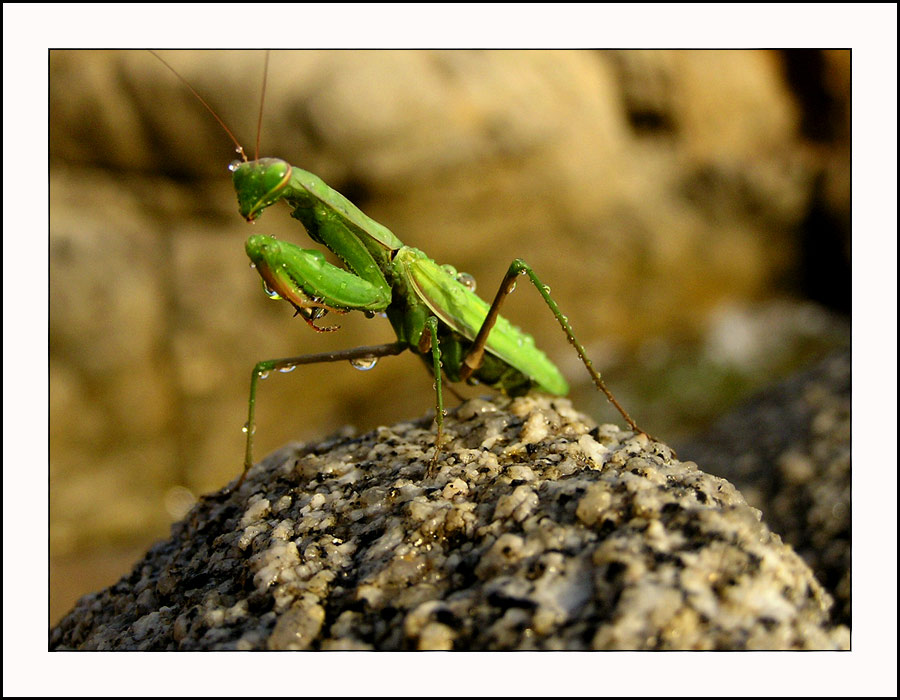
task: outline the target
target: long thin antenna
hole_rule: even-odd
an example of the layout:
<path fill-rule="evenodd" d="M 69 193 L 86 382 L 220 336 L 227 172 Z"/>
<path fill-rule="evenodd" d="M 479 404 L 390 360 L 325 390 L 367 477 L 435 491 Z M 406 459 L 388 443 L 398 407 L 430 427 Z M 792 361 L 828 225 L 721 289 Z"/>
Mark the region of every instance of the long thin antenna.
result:
<path fill-rule="evenodd" d="M 213 116 L 228 135 L 236 146 L 238 152 L 241 156 L 244 162 L 248 160 L 243 148 L 230 130 L 223 121 L 207 102 L 203 99 L 188 81 L 180 74 L 154 50 L 147 50 L 158 59 L 183 82 L 194 95 L 201 103 Z"/>
<path fill-rule="evenodd" d="M 260 104 L 255 153 L 255 160 L 259 160 L 261 127 L 262 123 L 263 113 L 267 82 L 268 67 L 270 54 L 270 50 L 267 50 L 265 56 L 264 73 L 262 85 L 262 90 Z"/>

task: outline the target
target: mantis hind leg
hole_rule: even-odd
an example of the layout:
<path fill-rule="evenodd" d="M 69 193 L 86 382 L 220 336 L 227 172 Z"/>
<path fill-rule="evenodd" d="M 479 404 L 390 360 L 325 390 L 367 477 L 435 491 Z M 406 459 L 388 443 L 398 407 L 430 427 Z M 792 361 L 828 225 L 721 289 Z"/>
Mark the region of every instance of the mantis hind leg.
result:
<path fill-rule="evenodd" d="M 346 361 L 380 357 L 399 354 L 409 347 L 403 341 L 375 346 L 364 346 L 340 351 L 310 354 L 294 357 L 261 361 L 255 365 L 252 372 L 248 405 L 248 420 L 244 428 L 247 435 L 244 470 L 234 490 L 240 488 L 249 470 L 254 464 L 252 454 L 255 429 L 255 406 L 258 381 L 274 370 L 286 370 L 301 365 L 325 362 Z"/>
<path fill-rule="evenodd" d="M 499 315 L 499 309 L 506 297 L 515 286 L 516 280 L 521 274 L 525 274 L 538 291 L 564 331 L 570 343 L 575 349 L 579 357 L 586 368 L 598 390 L 602 391 L 613 406 L 617 409 L 631 429 L 655 441 L 655 439 L 639 427 L 606 386 L 599 373 L 594 367 L 581 343 L 577 340 L 566 316 L 561 313 L 558 306 L 549 293 L 549 288 L 542 283 L 531 267 L 523 259 L 516 259 L 511 264 L 503 279 L 486 317 L 473 343 L 464 359 L 460 374 L 462 379 L 466 379 L 481 366 L 488 336 Z"/>

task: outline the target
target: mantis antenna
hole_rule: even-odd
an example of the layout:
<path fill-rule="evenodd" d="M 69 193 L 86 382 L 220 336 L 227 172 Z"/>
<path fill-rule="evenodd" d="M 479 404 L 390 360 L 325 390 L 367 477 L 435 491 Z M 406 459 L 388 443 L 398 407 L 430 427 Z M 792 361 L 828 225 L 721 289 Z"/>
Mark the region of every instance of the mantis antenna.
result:
<path fill-rule="evenodd" d="M 184 83 L 193 94 L 200 102 L 213 116 L 228 135 L 236 146 L 238 152 L 241 156 L 244 162 L 248 160 L 243 148 L 231 131 L 224 122 L 212 108 L 199 94 L 187 80 L 180 74 L 154 50 L 148 50 L 158 59 Z M 257 135 L 257 158 L 258 156 L 259 133 Z M 261 124 L 262 112 L 262 106 L 261 104 L 260 119 Z M 268 53 L 267 51 L 266 67 L 268 63 Z M 265 91 L 265 83 L 263 89 Z"/>
<path fill-rule="evenodd" d="M 264 103 L 267 83 L 267 76 L 270 52 L 268 49 L 265 54 L 264 73 L 262 85 L 262 89 L 260 103 L 260 108 L 258 120 L 256 144 L 254 158 L 255 160 L 259 160 L 261 127 L 262 123 Z"/>

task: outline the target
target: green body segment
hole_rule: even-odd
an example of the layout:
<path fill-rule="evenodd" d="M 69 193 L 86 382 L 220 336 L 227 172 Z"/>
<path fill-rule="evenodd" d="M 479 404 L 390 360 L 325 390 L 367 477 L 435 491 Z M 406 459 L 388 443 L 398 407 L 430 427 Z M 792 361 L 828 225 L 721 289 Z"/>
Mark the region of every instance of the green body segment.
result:
<path fill-rule="evenodd" d="M 343 270 L 327 262 L 322 254 L 265 236 L 252 236 L 246 243 L 247 252 L 269 289 L 298 307 L 316 303 L 339 309 L 386 312 L 399 338 L 422 357 L 432 354 L 428 347 L 419 347 L 429 316 L 435 316 L 441 324 L 437 332 L 443 354 L 442 366 L 450 379 L 457 380 L 467 350 L 488 314 L 489 305 L 421 251 L 404 245 L 389 229 L 373 220 L 317 176 L 278 159 L 268 158 L 232 166 L 233 178 L 241 215 L 253 222 L 264 209 L 282 199 L 290 205 L 293 217 L 301 221 L 311 237 L 335 253 L 349 269 Z M 533 338 L 499 316 L 487 339 L 484 363 L 472 376 L 476 380 L 515 395 L 535 386 L 553 395 L 567 395 L 569 386 L 556 366 L 535 346 Z"/>
<path fill-rule="evenodd" d="M 399 249 L 404 244 L 387 227 L 369 217 L 339 192 L 330 187 L 315 174 L 293 167 L 289 184 L 294 193 L 304 192 L 309 196 L 326 207 L 335 220 L 341 220 L 350 229 L 357 233 L 366 244 L 366 238 L 375 243 L 374 249 L 376 254 L 382 250 L 389 251 Z M 290 203 L 292 197 L 286 196 Z"/>
<path fill-rule="evenodd" d="M 473 292 L 420 250 L 405 246 L 395 255 L 394 266 L 398 276 L 402 276 L 415 295 L 443 323 L 467 340 L 474 340 L 488 313 L 489 305 Z M 487 351 L 528 377 L 534 384 L 544 391 L 556 395 L 566 395 L 570 387 L 559 370 L 542 351 L 535 346 L 533 337 L 522 331 L 500 315 L 489 335 L 486 346 Z"/>

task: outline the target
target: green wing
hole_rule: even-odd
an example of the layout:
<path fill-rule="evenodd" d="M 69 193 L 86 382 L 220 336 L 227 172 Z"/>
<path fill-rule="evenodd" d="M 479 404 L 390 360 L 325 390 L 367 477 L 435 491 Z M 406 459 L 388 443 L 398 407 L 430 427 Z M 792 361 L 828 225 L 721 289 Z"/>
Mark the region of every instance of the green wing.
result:
<path fill-rule="evenodd" d="M 439 319 L 465 338 L 474 340 L 490 308 L 489 304 L 449 274 L 446 270 L 417 249 L 405 247 L 398 251 L 394 261 L 414 293 Z M 499 315 L 486 344 L 487 350 L 530 378 L 546 392 L 556 395 L 567 395 L 569 387 L 559 370 L 535 344 L 533 338 Z"/>

